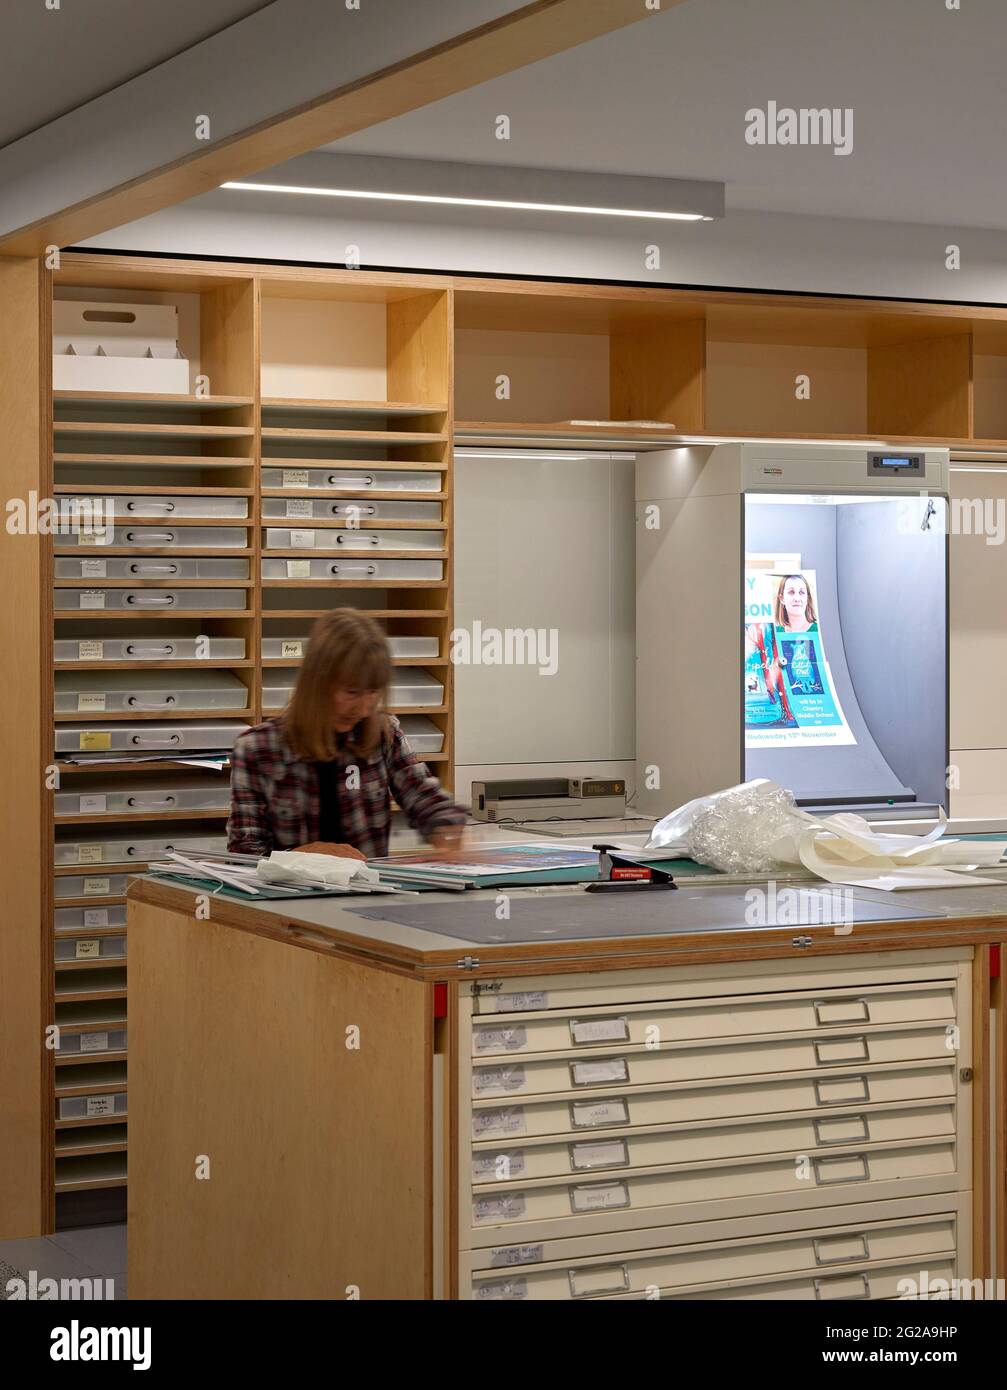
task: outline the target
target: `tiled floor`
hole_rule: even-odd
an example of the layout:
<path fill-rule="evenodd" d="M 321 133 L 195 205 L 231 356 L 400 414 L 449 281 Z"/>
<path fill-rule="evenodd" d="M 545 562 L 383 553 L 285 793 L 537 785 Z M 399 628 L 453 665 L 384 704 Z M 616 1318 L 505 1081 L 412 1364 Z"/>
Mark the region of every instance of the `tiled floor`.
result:
<path fill-rule="evenodd" d="M 34 1270 L 38 1278 L 112 1280 L 115 1299 L 126 1299 L 126 1226 L 118 1225 L 72 1230 L 45 1237 L 0 1241 L 0 1259 L 27 1276 Z"/>

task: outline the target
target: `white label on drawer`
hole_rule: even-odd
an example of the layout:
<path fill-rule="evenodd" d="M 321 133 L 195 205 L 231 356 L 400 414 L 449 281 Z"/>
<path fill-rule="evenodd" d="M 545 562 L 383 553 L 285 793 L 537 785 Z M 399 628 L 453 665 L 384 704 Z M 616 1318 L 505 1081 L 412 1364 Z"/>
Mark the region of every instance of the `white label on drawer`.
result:
<path fill-rule="evenodd" d="M 495 996 L 495 1008 L 497 1012 L 510 1012 L 543 1009 L 548 1007 L 548 993 L 543 991 L 531 991 L 533 992 L 499 994 Z"/>
<path fill-rule="evenodd" d="M 585 1043 L 611 1041 L 629 1041 L 629 1023 L 625 1017 L 570 1020 L 571 1039 L 576 1043 Z"/>
<path fill-rule="evenodd" d="M 287 501 L 285 510 L 287 518 L 308 518 L 312 516 L 312 503 L 310 499 L 292 499 Z"/>
<path fill-rule="evenodd" d="M 83 912 L 83 924 L 87 927 L 100 927 L 109 925 L 109 917 L 108 908 L 103 909 L 85 909 Z M 101 882 L 107 882 L 107 880 L 95 880 Z"/>
<path fill-rule="evenodd" d="M 571 1069 L 574 1085 L 599 1085 L 614 1082 L 625 1082 L 629 1080 L 628 1065 L 625 1058 L 608 1058 L 598 1060 L 573 1063 Z"/>
<path fill-rule="evenodd" d="M 109 1050 L 109 1032 L 88 1032 L 80 1034 L 80 1049 L 81 1053 L 104 1051 Z"/>
<path fill-rule="evenodd" d="M 83 881 L 83 895 L 96 895 L 98 896 L 109 895 L 110 891 L 110 878 L 85 877 Z M 86 925 L 92 925 L 90 922 Z"/>
<path fill-rule="evenodd" d="M 79 596 L 79 607 L 82 609 L 104 609 L 105 605 L 105 593 L 102 591 L 82 591 Z"/>
<path fill-rule="evenodd" d="M 79 813 L 83 814 L 90 813 L 104 813 L 107 809 L 107 796 L 103 794 L 82 794 L 79 798 Z"/>
<path fill-rule="evenodd" d="M 287 578 L 310 578 L 311 570 L 310 566 L 311 562 L 307 560 L 288 560 L 286 563 Z"/>
<path fill-rule="evenodd" d="M 103 641 L 90 640 L 78 642 L 78 660 L 99 660 L 103 659 L 104 653 L 104 645 Z"/>
<path fill-rule="evenodd" d="M 282 470 L 282 487 L 309 486 L 309 470 Z"/>
<path fill-rule="evenodd" d="M 526 1215 L 526 1199 L 524 1194 L 506 1194 L 508 1195 L 479 1197 L 473 1203 L 473 1218 L 475 1222 L 491 1222 L 520 1219 Z"/>
<path fill-rule="evenodd" d="M 544 1246 L 539 1244 L 492 1249 L 490 1253 L 490 1268 L 496 1268 L 537 1263 L 544 1261 Z"/>
<path fill-rule="evenodd" d="M 86 578 L 107 578 L 107 562 L 103 560 L 86 559 L 81 561 L 81 577 Z"/>
<path fill-rule="evenodd" d="M 98 530 L 92 528 L 78 530 L 78 544 L 83 545 L 95 546 L 100 545 L 112 545 L 113 535 L 111 528 L 105 528 Z"/>
<path fill-rule="evenodd" d="M 591 1211 L 625 1207 L 631 1205 L 627 1185 L 622 1182 L 609 1182 L 569 1188 L 573 1211 Z"/>
<path fill-rule="evenodd" d="M 627 1145 L 622 1139 L 597 1143 L 579 1143 L 572 1145 L 570 1150 L 572 1167 L 577 1170 L 607 1167 L 628 1166 L 629 1159 Z"/>
<path fill-rule="evenodd" d="M 516 1091 L 523 1089 L 526 1084 L 525 1069 L 519 1065 L 502 1065 L 502 1066 L 478 1068 L 473 1071 L 473 1086 L 477 1094 L 492 1090 Z"/>
<path fill-rule="evenodd" d="M 103 845 L 78 845 L 78 863 L 98 863 L 102 862 L 104 849 Z"/>
<path fill-rule="evenodd" d="M 303 641 L 299 640 L 295 641 L 283 641 L 281 644 L 281 658 L 301 658 L 303 655 Z"/>
<path fill-rule="evenodd" d="M 291 531 L 289 539 L 291 548 L 314 548 L 316 537 L 315 530 L 296 529 Z"/>
<path fill-rule="evenodd" d="M 510 1106 L 492 1110 L 473 1111 L 473 1137 L 479 1137 L 503 1134 L 523 1134 L 527 1132 L 524 1106 Z"/>
<path fill-rule="evenodd" d="M 78 693 L 77 712 L 106 712 L 106 695 L 102 693 Z"/>
<path fill-rule="evenodd" d="M 571 1107 L 572 1124 L 576 1127 L 601 1127 L 629 1124 L 628 1103 L 623 1097 L 587 1102 L 574 1102 Z"/>
<path fill-rule="evenodd" d="M 473 1156 L 473 1180 L 492 1179 L 496 1181 L 506 1181 L 524 1174 L 526 1170 L 525 1153 L 521 1150 L 509 1150 L 496 1153 L 481 1153 Z"/>
<path fill-rule="evenodd" d="M 75 959 L 89 959 L 98 958 L 100 954 L 100 939 L 78 939 L 75 944 Z"/>
<path fill-rule="evenodd" d="M 527 1044 L 527 1034 L 524 1026 L 519 1025 L 511 1028 L 478 1028 L 474 1030 L 474 1047 L 476 1052 L 522 1050 Z"/>
<path fill-rule="evenodd" d="M 85 1113 L 87 1118 L 113 1115 L 114 1111 L 115 1100 L 112 1094 L 97 1096 L 85 1097 Z"/>
<path fill-rule="evenodd" d="M 473 1296 L 475 1301 L 513 1301 L 527 1299 L 527 1280 L 521 1277 L 489 1281 L 475 1285 Z"/>

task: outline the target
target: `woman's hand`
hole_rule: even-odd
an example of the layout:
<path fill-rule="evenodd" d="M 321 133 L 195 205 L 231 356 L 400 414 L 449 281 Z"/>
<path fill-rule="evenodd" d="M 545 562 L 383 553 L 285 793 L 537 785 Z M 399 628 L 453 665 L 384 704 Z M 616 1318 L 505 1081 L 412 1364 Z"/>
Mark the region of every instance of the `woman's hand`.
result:
<path fill-rule="evenodd" d="M 429 834 L 429 842 L 436 853 L 447 854 L 461 850 L 464 846 L 464 827 L 460 825 L 447 825 L 434 828 Z"/>
<path fill-rule="evenodd" d="M 336 844 L 328 842 L 313 842 L 296 847 L 296 852 L 327 854 L 336 857 L 351 858 L 366 862 L 366 856 L 356 848 L 346 844 Z"/>

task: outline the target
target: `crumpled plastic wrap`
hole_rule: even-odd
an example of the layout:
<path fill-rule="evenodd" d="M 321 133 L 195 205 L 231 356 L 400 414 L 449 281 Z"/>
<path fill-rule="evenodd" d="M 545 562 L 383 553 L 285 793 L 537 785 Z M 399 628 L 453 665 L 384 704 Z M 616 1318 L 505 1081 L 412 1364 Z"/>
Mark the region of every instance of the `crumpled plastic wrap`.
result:
<path fill-rule="evenodd" d="M 800 864 L 796 841 L 804 830 L 821 826 L 823 822 L 797 808 L 793 794 L 768 779 L 755 779 L 684 804 L 656 824 L 649 842 L 651 846 L 683 845 L 694 860 L 722 872 L 760 874 Z"/>

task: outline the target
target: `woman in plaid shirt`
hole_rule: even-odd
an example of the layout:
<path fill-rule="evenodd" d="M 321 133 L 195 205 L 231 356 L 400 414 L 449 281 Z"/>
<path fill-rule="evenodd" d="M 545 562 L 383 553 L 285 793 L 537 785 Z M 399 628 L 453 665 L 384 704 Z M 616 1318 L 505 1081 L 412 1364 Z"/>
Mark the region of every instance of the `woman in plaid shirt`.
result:
<path fill-rule="evenodd" d="M 319 619 L 314 626 L 292 698 L 282 716 L 242 733 L 233 745 L 228 849 L 232 852 L 262 856 L 276 850 L 298 849 L 342 854 L 364 859 L 387 854 L 393 795 L 412 826 L 437 848 L 456 848 L 466 816 L 411 751 L 396 719 L 380 711 L 392 668 L 388 644 L 380 627 L 361 611 L 340 608 Z"/>

